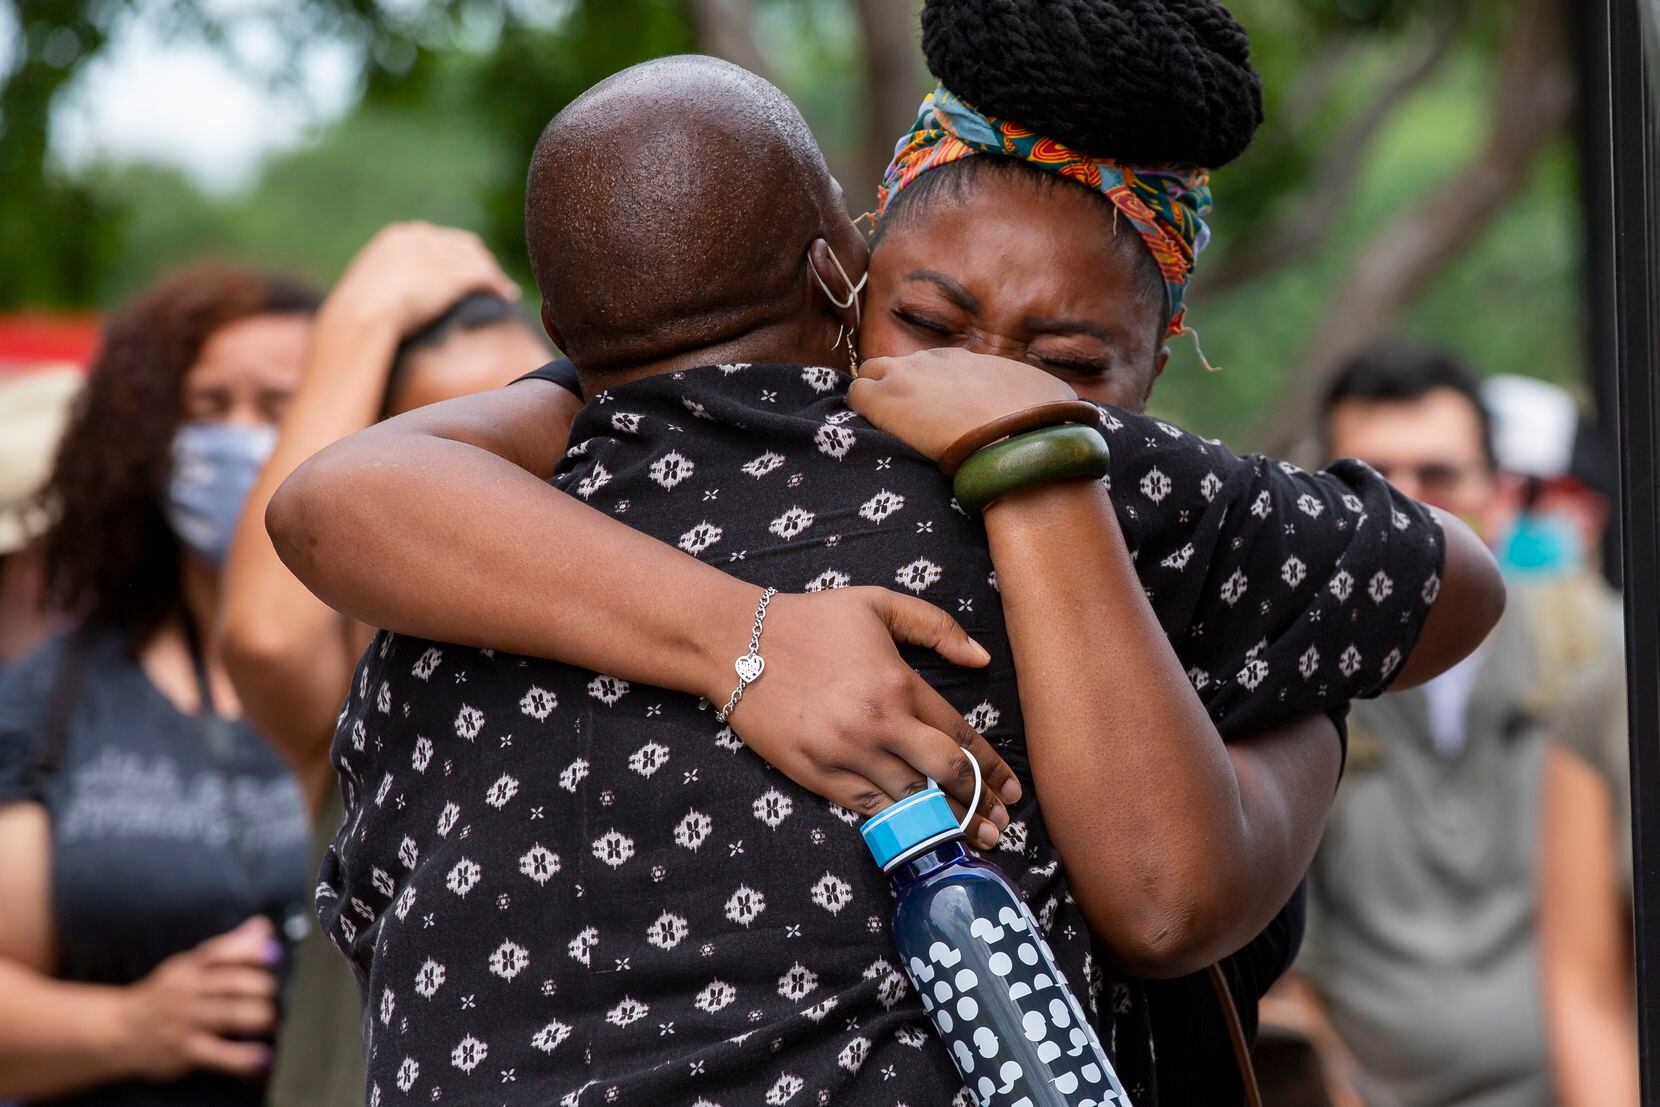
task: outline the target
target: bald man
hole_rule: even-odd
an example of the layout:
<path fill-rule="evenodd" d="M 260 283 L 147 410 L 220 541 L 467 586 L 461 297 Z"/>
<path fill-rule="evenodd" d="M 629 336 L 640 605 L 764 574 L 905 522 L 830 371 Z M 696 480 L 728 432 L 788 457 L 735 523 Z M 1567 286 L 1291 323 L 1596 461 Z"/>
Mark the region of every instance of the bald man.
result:
<path fill-rule="evenodd" d="M 804 790 L 745 748 L 697 697 L 551 662 L 382 632 L 361 662 L 335 743 L 348 814 L 325 865 L 318 900 L 325 929 L 353 962 L 365 991 L 369 1094 L 373 1100 L 493 1104 L 968 1104 L 961 1080 L 899 969 L 888 931 L 889 891 L 853 826 L 857 816 Z M 1002 637 L 986 546 L 929 463 L 873 429 L 848 427 L 844 380 L 824 365 L 853 314 L 844 272 L 858 279 L 867 254 L 812 136 L 788 98 L 753 74 L 708 58 L 672 58 L 635 67 L 595 87 L 554 118 L 537 147 L 528 180 L 526 232 L 548 332 L 570 356 L 479 405 L 432 409 L 452 450 L 423 480 L 457 530 L 492 529 L 491 553 L 470 562 L 493 577 L 518 556 L 545 488 L 577 390 L 593 397 L 571 430 L 571 453 L 583 459 L 554 484 L 628 524 L 754 581 L 793 590 L 847 583 L 893 584 L 895 568 L 967 547 L 961 575 L 995 642 Z M 1024 847 L 1005 864 L 1056 924 L 1055 950 L 1074 979 L 1088 980 L 1089 941 L 1034 807 L 1027 803 Z M 831 566 L 813 516 L 918 482 L 938 534 L 836 526 L 849 545 Z M 312 481 L 354 449 L 349 439 L 272 502 L 278 548 L 331 542 L 311 517 Z M 978 703 L 983 722 L 1019 716 L 1005 645 L 998 678 L 960 683 L 945 711 L 955 728 Z M 663 582 L 652 566 L 613 558 L 603 568 L 623 605 L 606 638 L 631 634 L 624 611 Z M 733 580 L 737 607 L 711 613 L 741 653 L 762 588 Z M 501 515 L 454 524 L 507 491 L 525 496 Z M 478 601 L 486 616 L 536 603 L 512 591 Z M 488 477 L 460 441 L 515 460 Z M 394 555 L 371 541 L 345 560 L 384 565 Z M 943 677 L 947 664 L 918 658 L 924 676 Z M 402 625 L 397 612 L 375 611 L 376 625 Z M 763 654 L 782 642 L 769 622 Z M 525 572 L 558 577 L 544 559 Z M 475 602 L 441 587 L 456 608 Z"/>

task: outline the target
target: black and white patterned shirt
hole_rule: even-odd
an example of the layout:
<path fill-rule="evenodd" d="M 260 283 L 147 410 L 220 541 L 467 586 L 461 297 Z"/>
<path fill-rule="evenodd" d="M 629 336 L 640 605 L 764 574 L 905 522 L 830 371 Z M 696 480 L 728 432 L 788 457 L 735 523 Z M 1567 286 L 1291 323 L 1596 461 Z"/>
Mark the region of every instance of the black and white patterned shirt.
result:
<path fill-rule="evenodd" d="M 352 961 L 365 991 L 370 1103 L 748 1105 L 933 1105 L 971 1102 L 901 972 L 888 935 L 889 886 L 864 849 L 852 814 L 799 788 L 748 750 L 697 698 L 547 661 L 381 633 L 360 662 L 334 744 L 348 814 L 325 863 L 318 895 L 323 927 Z M 906 656 L 995 746 L 1028 787 L 993 859 L 1030 903 L 1138 1107 L 1158 1103 L 1146 988 L 1096 952 L 1034 800 L 1012 663 L 983 528 L 957 509 L 934 465 L 844 406 L 846 377 L 826 367 L 722 364 L 641 380 L 596 396 L 580 413 L 556 487 L 737 577 L 791 591 L 876 584 L 916 594 L 951 611 L 994 658 L 985 670 L 958 669 L 921 650 Z M 1438 586 L 1442 542 L 1432 518 L 1358 463 L 1317 474 L 1229 451 L 1157 420 L 1105 410 L 1114 503 L 1150 600 L 1219 729 L 1228 737 L 1381 691 L 1415 640 Z"/>

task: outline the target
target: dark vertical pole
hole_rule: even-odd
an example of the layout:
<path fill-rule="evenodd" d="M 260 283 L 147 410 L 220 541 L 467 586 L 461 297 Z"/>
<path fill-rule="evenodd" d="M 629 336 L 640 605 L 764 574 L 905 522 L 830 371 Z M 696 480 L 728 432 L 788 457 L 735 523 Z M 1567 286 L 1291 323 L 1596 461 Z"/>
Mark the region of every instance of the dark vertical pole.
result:
<path fill-rule="evenodd" d="M 1587 327 L 1589 384 L 1599 428 L 1612 440 L 1617 432 L 1617 355 L 1614 310 L 1613 221 L 1609 218 L 1608 199 L 1611 193 L 1612 137 L 1608 8 L 1600 4 L 1586 4 L 1573 11 L 1576 78 L 1579 93 L 1573 126 L 1584 202 L 1585 278 L 1589 304 Z"/>
<path fill-rule="evenodd" d="M 1613 136 L 1609 90 L 1608 10 L 1605 5 L 1592 3 L 1574 6 L 1572 13 L 1578 93 L 1573 128 L 1577 147 L 1583 217 L 1584 249 L 1583 270 L 1586 295 L 1585 332 L 1588 375 L 1597 431 L 1610 448 L 1618 439 L 1618 358 L 1615 310 L 1614 226 L 1608 202 L 1612 187 Z M 1621 527 L 1617 512 L 1607 528 L 1601 552 L 1604 572 L 1613 586 L 1621 587 Z"/>
<path fill-rule="evenodd" d="M 1660 954 L 1660 322 L 1660 274 L 1657 270 L 1657 242 L 1655 112 L 1645 54 L 1647 31 L 1638 5 L 1650 0 L 1609 0 L 1607 50 L 1609 60 L 1608 109 L 1612 127 L 1611 194 L 1607 197 L 1613 225 L 1614 297 L 1619 389 L 1621 473 L 1635 881 L 1635 923 L 1640 1049 L 1644 1107 L 1660 1107 Z"/>

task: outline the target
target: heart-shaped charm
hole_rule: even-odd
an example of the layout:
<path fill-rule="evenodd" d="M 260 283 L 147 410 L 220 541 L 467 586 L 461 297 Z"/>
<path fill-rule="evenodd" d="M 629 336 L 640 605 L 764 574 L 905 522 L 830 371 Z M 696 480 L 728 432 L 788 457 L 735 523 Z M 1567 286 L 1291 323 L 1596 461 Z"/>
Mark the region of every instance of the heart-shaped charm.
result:
<path fill-rule="evenodd" d="M 761 676 L 765 666 L 764 658 L 757 654 L 747 654 L 736 659 L 734 663 L 736 672 L 741 682 L 745 684 L 752 683 Z"/>

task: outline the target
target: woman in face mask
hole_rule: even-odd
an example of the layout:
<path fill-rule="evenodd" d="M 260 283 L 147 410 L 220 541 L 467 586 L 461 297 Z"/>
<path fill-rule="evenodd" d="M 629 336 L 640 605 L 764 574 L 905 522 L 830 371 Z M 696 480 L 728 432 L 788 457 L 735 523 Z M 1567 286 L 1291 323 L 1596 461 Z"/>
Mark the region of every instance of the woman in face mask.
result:
<path fill-rule="evenodd" d="M 201 267 L 174 275 L 115 312 L 61 446 L 45 500 L 58 517 L 45 542 L 50 598 L 79 619 L 75 629 L 24 659 L 0 683 L 0 1000 L 0 1099 L 104 1105 L 256 1105 L 270 1059 L 285 926 L 303 906 L 308 877 L 306 823 L 300 792 L 274 751 L 247 724 L 210 640 L 220 604 L 220 568 L 245 498 L 274 441 L 274 428 L 296 384 L 317 296 L 299 284 L 240 270 Z"/>

